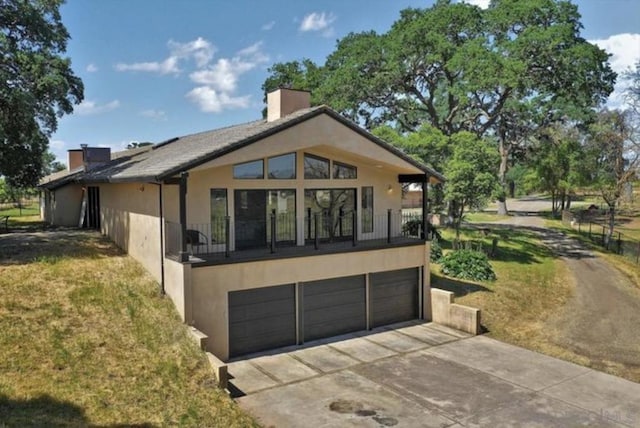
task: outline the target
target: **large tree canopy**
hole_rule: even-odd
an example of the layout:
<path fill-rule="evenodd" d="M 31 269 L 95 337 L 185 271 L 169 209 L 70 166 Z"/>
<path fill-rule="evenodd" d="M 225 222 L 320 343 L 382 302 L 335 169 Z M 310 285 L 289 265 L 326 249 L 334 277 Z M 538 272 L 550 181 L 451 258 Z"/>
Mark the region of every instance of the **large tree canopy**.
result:
<path fill-rule="evenodd" d="M 73 105 L 83 100 L 83 84 L 71 69 L 70 59 L 61 56 L 65 53 L 69 35 L 61 20 L 59 10 L 62 0 L 0 0 L 0 172 L 12 186 L 26 187 L 35 185 L 42 175 L 48 144 L 48 137 L 56 130 L 58 118 L 73 111 Z"/>
<path fill-rule="evenodd" d="M 612 91 L 616 76 L 609 66 L 607 53 L 580 36 L 581 24 L 577 6 L 566 0 L 493 0 L 486 10 L 466 3 L 441 0 L 431 7 L 423 9 L 406 8 L 389 31 L 383 34 L 372 32 L 352 33 L 340 40 L 323 65 L 317 65 L 310 61 L 275 64 L 271 69 L 272 74 L 262 88 L 273 91 L 279 82 L 298 89 L 312 90 L 314 103 L 325 103 L 370 129 L 387 124 L 403 132 L 415 132 L 428 123 L 448 137 L 465 130 L 479 136 L 492 135 L 498 139 L 501 162 L 497 171 L 504 187 L 508 163 L 515 149 L 524 145 L 537 129 L 561 120 L 578 122 L 592 120 L 595 108 L 603 103 Z"/>
<path fill-rule="evenodd" d="M 481 135 L 495 128 L 502 115 L 522 115 L 522 103 L 539 120 L 569 115 L 582 117 L 611 93 L 615 76 L 608 64 L 608 54 L 580 36 L 580 16 L 575 5 L 567 1 L 549 0 L 494 0 L 487 10 L 468 4 L 444 0 L 427 9 L 405 9 L 389 31 L 379 35 L 374 32 L 352 33 L 338 41 L 336 50 L 329 55 L 324 65 L 319 66 L 310 61 L 275 64 L 264 86 L 265 90 L 272 90 L 277 82 L 319 93 L 315 101 L 326 103 L 370 128 L 385 123 L 398 124 L 404 131 L 414 131 L 427 121 L 446 135 L 465 130 Z M 283 69 L 288 73 L 284 83 L 276 77 L 283 77 Z"/>

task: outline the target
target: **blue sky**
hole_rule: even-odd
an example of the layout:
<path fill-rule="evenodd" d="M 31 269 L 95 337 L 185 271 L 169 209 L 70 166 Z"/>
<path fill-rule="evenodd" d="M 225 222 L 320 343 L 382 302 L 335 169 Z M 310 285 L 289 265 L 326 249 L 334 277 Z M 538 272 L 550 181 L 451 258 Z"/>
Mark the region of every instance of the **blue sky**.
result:
<path fill-rule="evenodd" d="M 85 101 L 75 108 L 74 114 L 61 118 L 57 132 L 51 138 L 51 149 L 61 161 L 66 161 L 66 151 L 84 143 L 121 150 L 131 141 L 158 142 L 177 136 L 258 119 L 263 108 L 261 86 L 272 63 L 307 57 L 321 64 L 333 50 L 336 40 L 351 32 L 370 30 L 386 32 L 405 7 L 428 7 L 433 1 L 401 0 L 250 1 L 208 0 L 121 0 L 95 1 L 69 0 L 62 8 L 62 19 L 72 37 L 67 52 L 76 73 L 83 79 L 85 86 Z M 640 59 L 640 0 L 582 0 L 576 2 L 582 15 L 583 36 L 613 54 L 611 61 L 615 71 L 622 71 Z M 489 0 L 467 0 L 484 8 Z M 612 105 L 621 103 L 614 93 Z"/>

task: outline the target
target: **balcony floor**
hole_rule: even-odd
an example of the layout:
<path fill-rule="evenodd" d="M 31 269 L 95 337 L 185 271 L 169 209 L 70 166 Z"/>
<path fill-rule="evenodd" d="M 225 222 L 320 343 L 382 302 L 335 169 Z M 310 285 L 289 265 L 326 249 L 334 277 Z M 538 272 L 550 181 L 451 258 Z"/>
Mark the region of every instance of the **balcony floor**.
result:
<path fill-rule="evenodd" d="M 247 262 L 263 260 L 302 257 L 350 252 L 374 250 L 417 245 L 424 245 L 424 240 L 417 238 L 396 237 L 389 243 L 386 239 L 359 241 L 354 247 L 352 241 L 334 242 L 330 243 L 326 242 L 321 242 L 317 250 L 313 244 L 309 244 L 304 246 L 289 246 L 277 247 L 273 254 L 269 248 L 260 248 L 236 251 L 231 252 L 228 258 L 224 253 L 197 253 L 190 256 L 189 262 L 195 267 Z"/>

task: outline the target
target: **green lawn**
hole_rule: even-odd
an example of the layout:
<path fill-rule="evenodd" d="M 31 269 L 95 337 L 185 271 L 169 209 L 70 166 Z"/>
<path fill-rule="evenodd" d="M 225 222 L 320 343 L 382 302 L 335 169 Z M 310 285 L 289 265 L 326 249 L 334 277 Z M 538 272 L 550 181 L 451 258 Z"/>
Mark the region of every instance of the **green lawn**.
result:
<path fill-rule="evenodd" d="M 509 218 L 509 216 L 503 215 L 498 215 L 497 213 L 485 212 L 471 212 L 464 215 L 464 221 L 471 223 L 482 223 L 493 222 L 503 220 Z"/>
<path fill-rule="evenodd" d="M 40 215 L 40 209 L 38 203 L 34 204 L 31 204 L 23 206 L 22 209 L 15 207 L 0 210 L 0 217 L 8 215 L 14 217 L 25 217 L 29 216 Z"/>
<path fill-rule="evenodd" d="M 0 376 L 0 427 L 48 426 L 168 426 L 223 427 L 255 426 L 255 422 L 241 411 L 226 394 L 218 389 L 204 355 L 192 342 L 169 299 L 160 296 L 157 284 L 140 265 L 96 233 L 77 231 L 67 238 L 51 239 L 52 233 L 32 235 L 13 233 L 0 235 Z"/>
<path fill-rule="evenodd" d="M 18 229 L 38 228 L 42 226 L 42 222 L 40 218 L 40 208 L 38 203 L 32 203 L 24 206 L 22 209 L 14 207 L 0 210 L 0 233 L 4 232 L 5 223 L 3 217 L 8 215 L 9 217 L 7 226 L 11 229 L 20 228 Z"/>

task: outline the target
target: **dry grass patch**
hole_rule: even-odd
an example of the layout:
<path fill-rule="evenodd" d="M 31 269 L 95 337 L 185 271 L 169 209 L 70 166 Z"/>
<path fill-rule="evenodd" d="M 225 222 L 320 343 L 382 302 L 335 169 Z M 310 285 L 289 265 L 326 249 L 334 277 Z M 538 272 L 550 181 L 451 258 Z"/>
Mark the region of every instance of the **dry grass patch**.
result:
<path fill-rule="evenodd" d="M 485 248 L 490 248 L 491 239 L 498 238 L 498 253 L 490 260 L 498 279 L 494 281 L 479 283 L 465 282 L 444 277 L 440 272 L 438 264 L 432 267 L 432 286 L 452 291 L 456 294 L 456 302 L 482 309 L 482 323 L 488 335 L 502 341 L 581 364 L 588 363 L 585 359 L 557 345 L 554 331 L 548 328 L 545 322 L 569 300 L 574 288 L 572 277 L 564 263 L 555 257 L 540 241 L 535 233 L 530 231 L 496 226 L 487 238 L 472 230 L 465 230 L 462 238 L 484 242 Z"/>
<path fill-rule="evenodd" d="M 95 233 L 57 231 L 37 234 L 11 234 L 0 236 L 0 407 L 0 418 L 5 426 L 76 426 L 99 425 L 188 426 L 253 426 L 254 422 L 240 411 L 224 392 L 218 390 L 205 358 L 189 337 L 186 328 L 180 321 L 169 299 L 160 297 L 157 284 L 140 265 Z"/>

